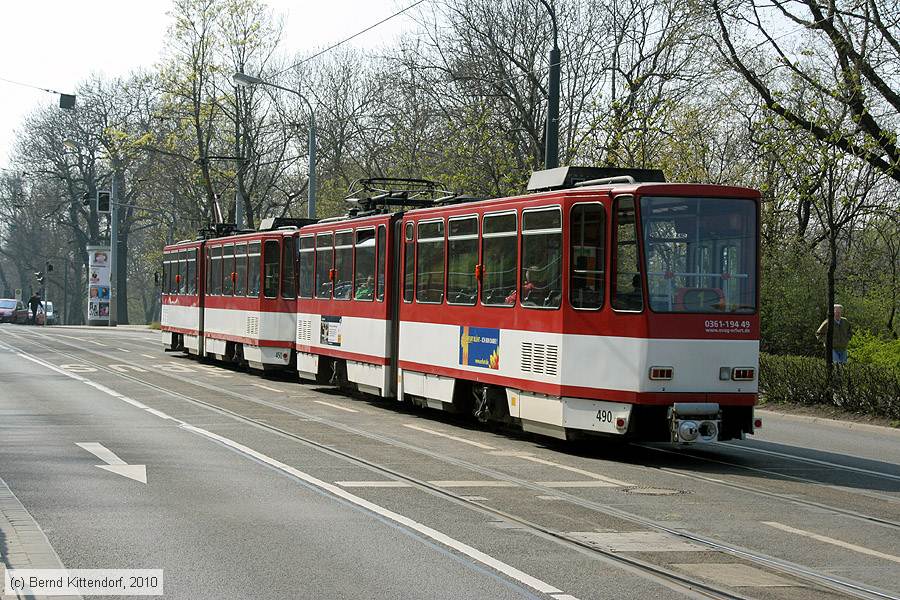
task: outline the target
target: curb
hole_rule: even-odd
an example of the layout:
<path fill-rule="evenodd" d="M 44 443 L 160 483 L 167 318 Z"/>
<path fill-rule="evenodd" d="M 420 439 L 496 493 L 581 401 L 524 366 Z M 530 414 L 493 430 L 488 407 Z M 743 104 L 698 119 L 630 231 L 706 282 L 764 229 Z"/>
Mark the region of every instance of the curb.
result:
<path fill-rule="evenodd" d="M 891 434 L 900 437 L 900 429 L 891 427 L 846 421 L 827 418 L 804 415 L 799 415 L 756 408 L 753 413 L 763 418 L 768 417 L 777 417 L 790 420 L 807 423 L 812 423 L 849 430 L 867 431 L 885 434 Z M 765 428 L 765 421 L 762 426 Z"/>

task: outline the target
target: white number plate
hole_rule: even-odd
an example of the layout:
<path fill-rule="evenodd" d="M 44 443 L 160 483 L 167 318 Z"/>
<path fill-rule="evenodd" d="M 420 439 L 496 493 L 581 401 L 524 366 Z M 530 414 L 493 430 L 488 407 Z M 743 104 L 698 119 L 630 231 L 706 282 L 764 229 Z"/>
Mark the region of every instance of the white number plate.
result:
<path fill-rule="evenodd" d="M 620 418 L 625 419 L 627 429 L 627 423 L 630 416 L 631 404 L 616 403 L 604 401 L 573 398 L 564 398 L 563 419 L 564 426 L 568 428 L 597 431 L 618 434 L 625 432 L 616 428 L 616 421 Z"/>

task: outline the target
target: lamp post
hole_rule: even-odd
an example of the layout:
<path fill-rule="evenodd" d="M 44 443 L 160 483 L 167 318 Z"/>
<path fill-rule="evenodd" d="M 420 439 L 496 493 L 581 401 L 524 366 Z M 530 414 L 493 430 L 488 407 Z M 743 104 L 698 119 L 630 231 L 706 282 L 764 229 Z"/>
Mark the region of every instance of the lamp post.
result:
<path fill-rule="evenodd" d="M 558 148 L 560 88 L 560 51 L 558 45 L 558 32 L 556 16 L 554 8 L 548 0 L 540 0 L 548 12 L 551 19 L 553 34 L 553 46 L 549 55 L 550 66 L 548 92 L 548 108 L 545 135 L 545 168 L 549 169 L 559 167 Z"/>
<path fill-rule="evenodd" d="M 308 146 L 308 217 L 314 219 L 316 212 L 316 131 L 314 111 L 308 99 L 297 90 L 281 86 L 237 71 L 232 78 L 234 84 L 246 87 L 257 85 L 267 86 L 289 92 L 296 95 L 306 104 L 309 114 Z"/>

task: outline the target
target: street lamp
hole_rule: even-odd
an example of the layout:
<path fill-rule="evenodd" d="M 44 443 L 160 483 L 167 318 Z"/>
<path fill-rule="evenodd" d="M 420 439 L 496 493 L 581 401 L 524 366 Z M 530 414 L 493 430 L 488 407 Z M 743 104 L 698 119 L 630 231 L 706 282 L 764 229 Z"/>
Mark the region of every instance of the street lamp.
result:
<path fill-rule="evenodd" d="M 281 86 L 237 71 L 232 78 L 234 84 L 239 86 L 246 87 L 257 85 L 267 86 L 289 92 L 298 96 L 306 105 L 309 113 L 308 154 L 308 217 L 314 220 L 316 212 L 316 137 L 315 118 L 313 109 L 307 98 L 297 90 Z"/>
<path fill-rule="evenodd" d="M 545 136 L 545 169 L 555 168 L 559 166 L 558 149 L 560 86 L 560 51 L 558 45 L 558 31 L 555 10 L 548 0 L 540 0 L 549 13 L 551 19 L 553 32 L 553 45 L 549 57 L 550 67 L 548 93 L 548 109 Z"/>

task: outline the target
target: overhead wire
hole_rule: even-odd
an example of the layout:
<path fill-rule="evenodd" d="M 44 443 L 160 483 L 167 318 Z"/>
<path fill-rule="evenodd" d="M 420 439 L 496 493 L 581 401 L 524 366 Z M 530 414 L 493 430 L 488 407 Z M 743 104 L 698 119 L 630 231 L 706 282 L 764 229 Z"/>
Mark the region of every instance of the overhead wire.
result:
<path fill-rule="evenodd" d="M 66 94 L 63 92 L 59 92 L 59 91 L 30 84 L 9 79 L 8 78 L 0 77 L 0 81 L 20 86 L 38 90 L 50 93 L 57 94 Z"/>
<path fill-rule="evenodd" d="M 278 72 L 274 76 L 276 77 L 286 72 L 296 68 L 344 44 L 401 15 L 421 4 L 428 0 L 417 0 L 417 1 L 381 20 L 341 40 L 308 57 L 305 58 Z"/>

